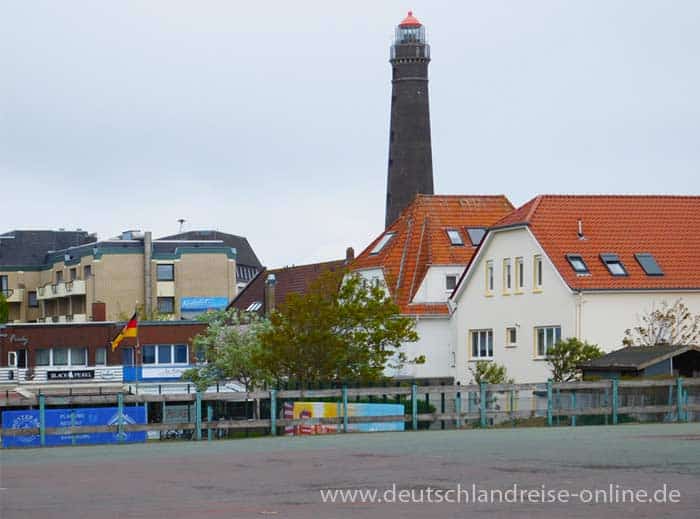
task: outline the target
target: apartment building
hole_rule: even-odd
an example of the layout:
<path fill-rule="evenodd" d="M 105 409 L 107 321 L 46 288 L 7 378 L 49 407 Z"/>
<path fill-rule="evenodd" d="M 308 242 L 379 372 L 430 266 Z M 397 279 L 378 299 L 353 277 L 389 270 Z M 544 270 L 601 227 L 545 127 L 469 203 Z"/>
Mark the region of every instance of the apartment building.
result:
<path fill-rule="evenodd" d="M 137 306 L 147 315 L 162 314 L 174 320 L 193 317 L 206 310 L 225 308 L 238 292 L 237 261 L 238 249 L 230 246 L 232 235 L 210 231 L 196 231 L 200 237 L 193 239 L 165 238 L 153 240 L 150 232 L 126 231 L 116 238 L 100 240 L 84 231 L 14 231 L 0 235 L 0 287 L 9 303 L 9 322 L 81 322 L 93 320 L 118 320 L 130 315 Z M 246 240 L 240 242 L 251 265 L 243 266 L 256 272 L 262 267 Z"/>

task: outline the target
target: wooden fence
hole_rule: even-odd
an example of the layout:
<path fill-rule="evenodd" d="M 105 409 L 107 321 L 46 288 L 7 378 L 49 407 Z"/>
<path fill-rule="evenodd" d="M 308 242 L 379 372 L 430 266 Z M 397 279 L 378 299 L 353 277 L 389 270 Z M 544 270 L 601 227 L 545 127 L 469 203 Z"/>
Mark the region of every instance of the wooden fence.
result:
<path fill-rule="evenodd" d="M 46 445 L 46 435 L 72 435 L 107 432 L 122 434 L 128 432 L 184 430 L 193 431 L 195 440 L 202 440 L 204 430 L 208 439 L 212 440 L 214 431 L 223 429 L 236 430 L 264 429 L 274 436 L 283 427 L 309 423 L 309 419 L 282 419 L 273 411 L 267 419 L 213 420 L 213 404 L 220 401 L 233 402 L 265 401 L 271 410 L 278 410 L 282 401 L 307 401 L 317 399 L 338 399 L 340 412 L 338 418 L 313 418 L 314 423 L 335 424 L 341 432 L 348 432 L 350 423 L 406 422 L 415 431 L 421 422 L 448 424 L 455 428 L 474 426 L 487 427 L 494 422 L 532 418 L 534 409 L 520 410 L 507 403 L 523 392 L 536 396 L 544 406 L 537 409 L 547 425 L 552 426 L 559 417 L 567 417 L 567 424 L 575 426 L 578 416 L 606 416 L 606 423 L 617 424 L 621 415 L 661 414 L 672 417 L 676 421 L 688 421 L 692 413 L 700 413 L 700 378 L 688 379 L 679 378 L 659 380 L 637 380 L 526 384 L 501 384 L 379 387 L 306 390 L 274 390 L 245 393 L 223 392 L 168 394 L 140 394 L 118 393 L 58 395 L 44 394 L 28 397 L 7 392 L 0 396 L 0 410 L 38 408 L 40 427 L 36 428 L 0 429 L 3 436 L 40 436 L 40 445 Z M 45 413 L 46 407 L 114 406 L 118 407 L 117 425 L 46 427 Z M 125 405 L 147 404 L 152 402 L 169 403 L 193 403 L 195 412 L 192 421 L 177 423 L 128 424 L 123 418 Z M 410 407 L 410 412 L 394 416 L 348 416 L 348 405 L 352 398 L 378 402 L 391 396 Z M 629 398 L 649 389 L 669 395 L 665 403 L 659 402 L 624 404 L 635 399 Z M 418 413 L 420 399 L 436 407 L 434 412 Z M 688 390 L 693 394 L 693 402 L 688 401 Z M 206 407 L 206 419 L 201 415 Z M 601 405 L 590 405 L 593 400 Z M 506 402 L 503 407 L 495 402 Z"/>

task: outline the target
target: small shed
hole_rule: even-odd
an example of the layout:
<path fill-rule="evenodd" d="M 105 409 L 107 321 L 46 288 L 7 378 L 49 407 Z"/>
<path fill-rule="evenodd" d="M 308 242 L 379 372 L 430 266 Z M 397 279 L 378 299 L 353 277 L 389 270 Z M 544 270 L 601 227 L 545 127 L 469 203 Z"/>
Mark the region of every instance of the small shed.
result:
<path fill-rule="evenodd" d="M 663 375 L 689 377 L 700 377 L 700 346 L 685 346 L 657 345 L 655 346 L 632 346 L 614 351 L 604 356 L 581 365 L 584 379 L 594 377 L 601 378 L 640 377 L 659 376 Z"/>

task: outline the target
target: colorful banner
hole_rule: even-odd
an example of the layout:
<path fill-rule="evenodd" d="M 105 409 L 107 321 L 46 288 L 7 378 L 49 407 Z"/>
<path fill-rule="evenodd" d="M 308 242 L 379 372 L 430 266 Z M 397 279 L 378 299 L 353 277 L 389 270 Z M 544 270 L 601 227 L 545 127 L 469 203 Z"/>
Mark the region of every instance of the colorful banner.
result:
<path fill-rule="evenodd" d="M 292 426 L 285 427 L 285 435 L 311 435 L 335 433 L 342 429 L 342 404 L 334 402 L 295 402 L 284 404 L 283 415 L 285 419 L 303 420 L 303 423 Z M 354 417 L 393 416 L 404 415 L 404 404 L 348 403 L 348 417 Z M 404 421 L 391 422 L 348 423 L 348 432 L 404 431 Z M 320 424 L 318 418 L 337 418 L 338 424 Z"/>

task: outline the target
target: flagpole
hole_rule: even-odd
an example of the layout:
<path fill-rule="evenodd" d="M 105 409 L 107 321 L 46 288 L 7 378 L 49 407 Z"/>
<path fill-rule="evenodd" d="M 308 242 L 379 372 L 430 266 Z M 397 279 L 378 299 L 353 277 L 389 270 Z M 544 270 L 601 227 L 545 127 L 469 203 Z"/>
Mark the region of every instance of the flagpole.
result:
<path fill-rule="evenodd" d="M 140 343 L 138 332 L 137 331 L 136 340 L 136 394 L 139 395 L 139 380 L 143 374 L 138 371 L 139 365 L 139 359 L 141 358 Z"/>

